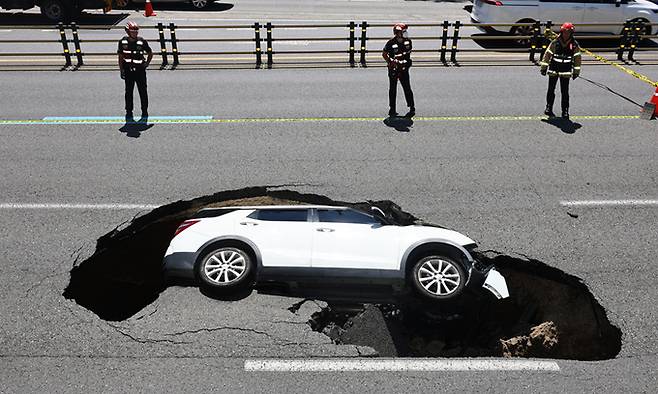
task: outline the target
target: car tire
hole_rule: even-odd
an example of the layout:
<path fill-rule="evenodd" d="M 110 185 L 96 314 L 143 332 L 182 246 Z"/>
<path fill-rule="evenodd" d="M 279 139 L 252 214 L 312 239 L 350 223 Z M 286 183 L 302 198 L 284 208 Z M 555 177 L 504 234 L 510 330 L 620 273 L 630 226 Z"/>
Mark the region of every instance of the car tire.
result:
<path fill-rule="evenodd" d="M 115 8 L 118 9 L 126 9 L 130 7 L 132 2 L 130 1 L 132 0 L 115 0 L 114 3 Z"/>
<path fill-rule="evenodd" d="M 74 10 L 71 5 L 62 0 L 45 0 L 40 3 L 40 11 L 43 16 L 49 20 L 55 22 L 70 22 L 74 14 Z"/>
<path fill-rule="evenodd" d="M 513 26 L 510 30 L 510 34 L 517 36 L 532 36 L 534 31 L 534 26 Z M 531 39 L 524 38 L 526 39 L 518 39 L 514 41 L 518 45 L 524 47 L 530 47 L 531 43 Z M 530 19 L 524 19 L 515 23 L 534 23 L 537 21 Z"/>
<path fill-rule="evenodd" d="M 201 256 L 197 265 L 196 273 L 201 285 L 210 290 L 217 292 L 230 292 L 250 286 L 252 284 L 252 280 L 255 269 L 253 260 L 247 252 L 239 248 L 231 246 L 218 246 L 210 249 Z"/>
<path fill-rule="evenodd" d="M 208 7 L 212 2 L 213 1 L 207 0 L 190 0 L 190 4 L 196 9 L 204 9 Z"/>
<path fill-rule="evenodd" d="M 416 292 L 424 298 L 435 300 L 452 300 L 459 296 L 463 291 L 467 278 L 466 272 L 462 265 L 449 257 L 438 255 L 431 255 L 419 259 L 414 265 L 410 273 L 410 282 Z"/>

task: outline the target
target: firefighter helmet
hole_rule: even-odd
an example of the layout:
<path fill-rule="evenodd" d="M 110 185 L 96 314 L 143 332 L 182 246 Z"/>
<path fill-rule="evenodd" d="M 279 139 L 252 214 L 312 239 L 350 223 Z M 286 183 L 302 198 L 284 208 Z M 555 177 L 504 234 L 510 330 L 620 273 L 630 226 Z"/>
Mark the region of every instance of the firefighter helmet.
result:
<path fill-rule="evenodd" d="M 399 31 L 401 32 L 405 32 L 408 28 L 408 26 L 404 23 L 396 23 L 393 27 L 393 32 L 395 33 Z"/>
<path fill-rule="evenodd" d="M 127 31 L 137 31 L 139 30 L 139 26 L 136 22 L 132 21 L 130 21 L 126 24 L 125 29 Z"/>
<path fill-rule="evenodd" d="M 573 32 L 575 29 L 573 23 L 567 22 L 563 24 L 562 25 L 560 31 L 569 31 Z"/>

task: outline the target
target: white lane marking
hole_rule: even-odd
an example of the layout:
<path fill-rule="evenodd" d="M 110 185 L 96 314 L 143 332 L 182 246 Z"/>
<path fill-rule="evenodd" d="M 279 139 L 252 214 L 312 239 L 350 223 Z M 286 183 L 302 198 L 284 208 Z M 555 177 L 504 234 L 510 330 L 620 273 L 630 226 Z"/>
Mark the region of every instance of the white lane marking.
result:
<path fill-rule="evenodd" d="M 368 372 L 375 371 L 399 371 L 403 372 L 410 371 L 560 371 L 560 367 L 556 362 L 550 361 L 487 359 L 482 360 L 462 359 L 453 359 L 449 360 L 443 359 L 253 359 L 244 361 L 244 371 L 294 372 L 305 371 L 319 372 L 352 371 Z"/>
<path fill-rule="evenodd" d="M 658 200 L 646 199 L 647 200 L 635 199 L 626 199 L 622 200 L 584 200 L 564 201 L 560 201 L 560 205 L 565 206 L 649 206 L 658 205 Z"/>
<path fill-rule="evenodd" d="M 55 203 L 0 203 L 0 209 L 30 209 L 34 210 L 47 209 L 75 209 L 98 210 L 121 210 L 144 209 L 155 209 L 161 205 L 145 204 L 85 204 Z"/>

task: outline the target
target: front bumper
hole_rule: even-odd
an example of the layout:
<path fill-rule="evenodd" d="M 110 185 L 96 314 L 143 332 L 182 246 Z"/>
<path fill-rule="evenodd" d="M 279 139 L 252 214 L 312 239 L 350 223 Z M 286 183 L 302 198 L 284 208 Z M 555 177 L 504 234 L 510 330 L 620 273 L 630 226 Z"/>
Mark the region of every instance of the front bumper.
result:
<path fill-rule="evenodd" d="M 509 292 L 505 278 L 499 273 L 495 267 L 491 265 L 487 266 L 479 261 L 475 260 L 470 273 L 470 278 L 467 286 L 473 290 L 483 288 L 488 291 L 498 299 L 504 299 L 509 297 Z"/>

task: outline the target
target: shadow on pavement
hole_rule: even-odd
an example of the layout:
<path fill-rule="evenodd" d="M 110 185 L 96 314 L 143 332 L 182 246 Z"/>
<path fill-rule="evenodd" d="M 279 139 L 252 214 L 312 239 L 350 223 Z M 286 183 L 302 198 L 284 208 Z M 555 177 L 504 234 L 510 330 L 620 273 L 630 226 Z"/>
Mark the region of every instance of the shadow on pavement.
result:
<path fill-rule="evenodd" d="M 23 25 L 28 26 L 32 25 L 37 26 L 56 26 L 56 23 L 47 19 L 38 13 L 22 13 L 24 12 L 8 13 L 2 12 L 0 15 L 0 26 L 14 26 Z M 80 26 L 113 25 L 117 25 L 118 24 L 130 15 L 126 13 L 114 14 L 91 13 L 83 12 L 75 22 Z"/>
<path fill-rule="evenodd" d="M 194 7 L 189 3 L 161 3 L 157 1 L 152 2 L 154 10 L 157 13 L 158 10 L 169 11 L 192 11 L 196 12 L 215 11 L 226 11 L 232 9 L 235 5 L 228 3 L 214 3 L 208 4 L 206 8 L 202 9 L 198 9 Z M 136 11 L 144 9 L 144 1 L 139 3 L 133 3 L 124 8 L 127 9 L 136 10 Z"/>
<path fill-rule="evenodd" d="M 542 122 L 552 125 L 558 128 L 563 132 L 567 134 L 573 134 L 583 126 L 579 123 L 575 123 L 570 120 L 562 119 L 564 118 L 552 117 L 554 118 L 541 119 Z"/>
<path fill-rule="evenodd" d="M 153 127 L 154 124 L 149 124 L 147 119 L 142 119 L 132 122 L 128 122 L 119 129 L 120 132 L 125 133 L 127 137 L 135 138 L 139 138 L 141 135 L 141 133 Z"/>
<path fill-rule="evenodd" d="M 409 118 L 401 117 L 389 117 L 383 120 L 384 124 L 401 132 L 409 132 L 410 128 L 413 124 L 413 120 Z"/>

